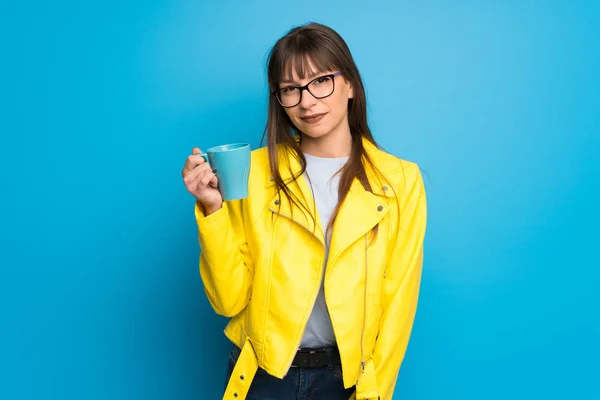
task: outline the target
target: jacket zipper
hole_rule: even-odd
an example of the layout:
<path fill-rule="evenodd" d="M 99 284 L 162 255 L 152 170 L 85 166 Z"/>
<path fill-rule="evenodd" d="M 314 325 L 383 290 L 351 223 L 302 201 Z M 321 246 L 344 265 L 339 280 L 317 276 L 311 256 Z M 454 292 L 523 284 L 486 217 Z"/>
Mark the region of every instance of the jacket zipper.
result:
<path fill-rule="evenodd" d="M 365 234 L 365 280 L 363 298 L 363 323 L 361 337 L 361 354 L 360 373 L 364 374 L 366 362 L 364 356 L 364 338 L 366 326 L 367 306 L 367 294 L 368 272 L 368 234 Z M 356 385 L 358 385 L 358 377 L 357 379 Z"/>
<path fill-rule="evenodd" d="M 269 206 L 269 210 L 301 226 L 305 229 L 314 237 L 320 242 L 322 246 L 326 245 L 305 225 L 302 223 L 293 219 L 289 216 L 274 209 Z M 313 306 L 316 301 L 320 288 L 321 280 L 325 278 L 323 277 L 324 261 L 322 256 L 321 260 L 321 264 L 320 273 L 321 279 L 319 282 L 315 296 L 314 295 Z M 292 353 L 292 358 L 288 361 L 286 371 L 285 377 L 289 371 L 294 358 L 294 353 Z M 295 346 L 297 349 L 299 346 L 299 342 Z M 303 325 L 306 325 L 307 321 L 304 321 Z M 310 319 L 310 313 L 309 316 Z"/>

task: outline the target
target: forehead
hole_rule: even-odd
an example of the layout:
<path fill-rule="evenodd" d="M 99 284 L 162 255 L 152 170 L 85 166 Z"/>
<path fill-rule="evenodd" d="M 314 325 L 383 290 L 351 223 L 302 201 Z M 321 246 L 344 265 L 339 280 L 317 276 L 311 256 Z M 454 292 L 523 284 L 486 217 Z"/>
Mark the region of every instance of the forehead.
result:
<path fill-rule="evenodd" d="M 316 76 L 323 73 L 330 72 L 330 68 L 324 63 L 315 63 L 311 57 L 303 55 L 297 55 L 297 56 L 289 58 L 282 66 L 281 82 L 299 82 Z"/>

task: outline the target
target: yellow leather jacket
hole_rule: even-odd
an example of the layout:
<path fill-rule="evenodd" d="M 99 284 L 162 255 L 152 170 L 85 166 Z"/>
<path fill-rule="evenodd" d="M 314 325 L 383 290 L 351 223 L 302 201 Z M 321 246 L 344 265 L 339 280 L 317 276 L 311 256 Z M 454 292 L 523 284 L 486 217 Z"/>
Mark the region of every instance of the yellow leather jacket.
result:
<path fill-rule="evenodd" d="M 317 210 L 313 210 L 313 219 L 277 192 L 270 174 L 267 149 L 252 151 L 248 198 L 242 200 L 226 202 L 220 210 L 208 216 L 203 215 L 202 207 L 196 204 L 195 210 L 200 249 L 200 273 L 208 300 L 217 314 L 232 318 L 225 329 L 226 336 L 242 350 L 223 398 L 237 400 L 245 398 L 258 367 L 281 379 L 289 369 L 300 342 L 320 286 L 323 269 L 325 239 Z M 343 379 L 346 389 L 356 384 L 355 399 L 391 399 L 410 335 L 416 310 L 421 276 L 426 218 L 426 200 L 422 178 L 417 165 L 390 155 L 363 140 L 368 155 L 385 179 L 383 183 L 367 166 L 367 174 L 373 190 L 367 192 L 356 179 L 336 218 L 331 239 L 329 256 L 325 269 L 325 295 L 342 361 Z M 286 182 L 301 169 L 299 162 L 285 151 L 280 151 L 280 156 L 289 159 L 280 164 L 282 176 Z M 291 191 L 300 198 L 313 199 L 305 178 L 301 177 L 289 184 Z"/>

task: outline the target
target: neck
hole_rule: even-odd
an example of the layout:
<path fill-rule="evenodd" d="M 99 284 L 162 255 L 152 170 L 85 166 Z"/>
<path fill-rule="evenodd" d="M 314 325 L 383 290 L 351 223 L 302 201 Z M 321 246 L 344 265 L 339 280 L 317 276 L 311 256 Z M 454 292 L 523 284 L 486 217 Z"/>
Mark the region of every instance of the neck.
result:
<path fill-rule="evenodd" d="M 307 135 L 303 135 L 300 147 L 302 152 L 313 156 L 325 158 L 340 158 L 350 156 L 352 145 L 352 139 L 349 127 L 346 120 L 345 126 L 341 126 L 329 133 L 321 137 L 314 138 Z"/>

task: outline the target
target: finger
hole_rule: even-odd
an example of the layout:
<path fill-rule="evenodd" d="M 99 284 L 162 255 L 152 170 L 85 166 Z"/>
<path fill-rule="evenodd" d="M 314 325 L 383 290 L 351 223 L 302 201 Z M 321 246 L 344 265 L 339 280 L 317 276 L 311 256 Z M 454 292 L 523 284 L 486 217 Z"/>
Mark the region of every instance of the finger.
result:
<path fill-rule="evenodd" d="M 182 171 L 182 175 L 186 173 L 185 172 L 189 171 L 206 162 L 203 157 L 196 155 L 191 155 L 187 157 L 187 158 Z"/>
<path fill-rule="evenodd" d="M 194 168 L 188 169 L 183 169 L 182 173 L 184 180 L 189 179 L 193 179 L 200 174 L 204 173 L 205 171 L 210 169 L 210 166 L 207 164 L 202 164 Z"/>
<path fill-rule="evenodd" d="M 205 168 L 202 172 L 198 174 L 193 180 L 191 180 L 189 185 L 192 189 L 197 191 L 205 189 L 209 185 L 211 181 L 215 176 L 215 173 L 208 168 Z"/>
<path fill-rule="evenodd" d="M 210 171 L 210 167 L 208 164 L 204 164 L 190 170 L 184 170 L 183 175 L 184 179 L 183 179 L 185 184 L 188 185 L 192 184 L 195 181 L 201 177 L 208 171 Z"/>
<path fill-rule="evenodd" d="M 215 174 L 214 177 L 210 180 L 209 184 L 211 187 L 216 188 L 218 187 L 218 179 Z M 214 175 L 214 170 L 213 173 Z"/>
<path fill-rule="evenodd" d="M 195 195 L 200 194 L 206 189 L 206 183 L 203 182 L 211 178 L 210 174 L 213 173 L 209 170 L 206 170 L 196 176 L 193 180 L 189 180 L 186 184 L 186 187 L 189 192 Z M 208 179 L 205 178 L 208 174 Z"/>
<path fill-rule="evenodd" d="M 192 150 L 192 155 L 201 154 L 201 150 L 199 148 L 195 147 Z"/>
<path fill-rule="evenodd" d="M 211 181 L 212 179 L 216 177 L 214 172 L 212 170 L 208 170 L 200 179 L 199 177 L 200 184 L 202 187 L 206 187 Z"/>

